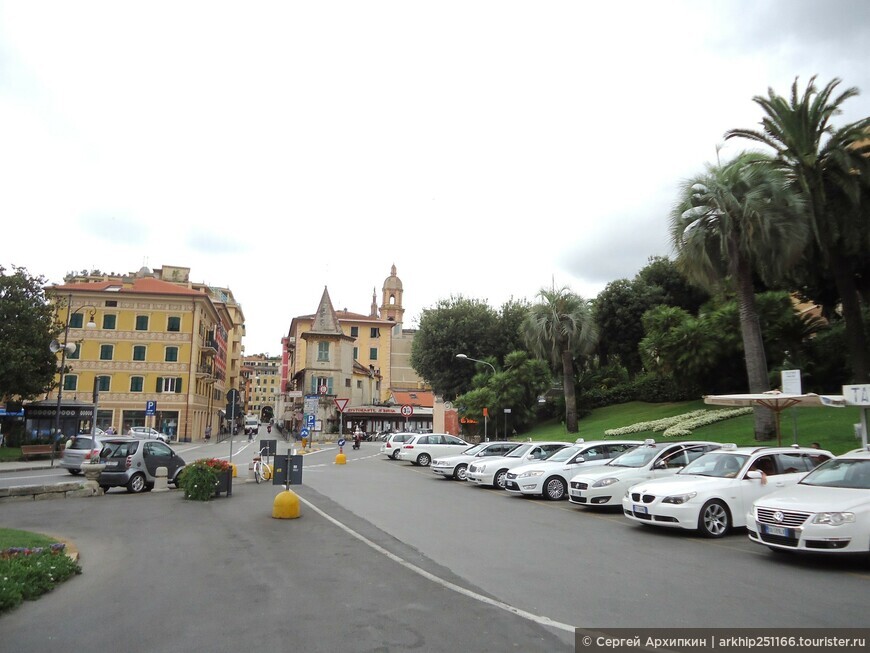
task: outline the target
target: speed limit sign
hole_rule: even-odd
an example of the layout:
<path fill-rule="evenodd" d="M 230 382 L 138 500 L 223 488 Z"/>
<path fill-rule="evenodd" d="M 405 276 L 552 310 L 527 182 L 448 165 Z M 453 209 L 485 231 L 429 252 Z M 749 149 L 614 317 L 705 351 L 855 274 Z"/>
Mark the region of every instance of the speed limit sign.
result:
<path fill-rule="evenodd" d="M 403 405 L 401 408 L 401 414 L 405 417 L 409 417 L 413 415 L 413 407 L 410 405 Z"/>

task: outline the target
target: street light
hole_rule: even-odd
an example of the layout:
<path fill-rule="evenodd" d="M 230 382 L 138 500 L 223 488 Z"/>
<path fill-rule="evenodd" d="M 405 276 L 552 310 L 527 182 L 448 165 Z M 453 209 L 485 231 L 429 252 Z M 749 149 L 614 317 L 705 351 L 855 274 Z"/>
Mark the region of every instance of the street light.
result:
<path fill-rule="evenodd" d="M 494 375 L 496 372 L 495 366 L 490 363 L 486 361 L 472 358 L 463 353 L 458 353 L 455 357 L 460 359 L 472 361 L 484 364 L 489 366 L 492 370 Z M 484 407 L 484 441 L 488 441 L 488 410 Z"/>
<path fill-rule="evenodd" d="M 55 353 L 60 350 L 62 354 L 56 408 L 54 432 L 54 440 L 51 449 L 51 465 L 53 468 L 54 462 L 54 454 L 56 443 L 56 439 L 60 431 L 60 415 L 65 373 L 65 362 L 67 354 L 71 354 L 75 352 L 76 344 L 68 342 L 71 318 L 75 314 L 85 309 L 91 309 L 88 323 L 86 324 L 87 328 L 95 328 L 96 326 L 94 319 L 96 311 L 96 307 L 92 305 L 84 305 L 78 308 L 74 311 L 69 310 L 71 307 L 72 295 L 68 293 L 67 302 L 68 311 L 66 319 L 63 344 L 59 344 L 57 340 L 53 340 L 50 344 L 50 350 Z"/>

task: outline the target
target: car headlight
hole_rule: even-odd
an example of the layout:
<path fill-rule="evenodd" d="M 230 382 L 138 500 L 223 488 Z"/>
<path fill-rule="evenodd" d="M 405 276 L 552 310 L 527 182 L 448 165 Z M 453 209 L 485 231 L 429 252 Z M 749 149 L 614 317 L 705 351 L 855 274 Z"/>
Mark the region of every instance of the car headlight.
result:
<path fill-rule="evenodd" d="M 854 513 L 848 512 L 823 512 L 815 515 L 812 521 L 815 524 L 823 524 L 835 526 L 847 523 L 855 523 L 855 517 Z"/>
<path fill-rule="evenodd" d="M 620 480 L 614 477 L 608 477 L 599 480 L 592 485 L 593 489 L 594 488 L 606 487 L 618 482 Z"/>
<path fill-rule="evenodd" d="M 687 493 L 676 495 L 666 496 L 662 501 L 662 503 L 679 505 L 684 503 L 697 496 L 697 492 L 692 491 Z"/>
<path fill-rule="evenodd" d="M 486 464 L 476 465 L 476 471 L 479 472 L 484 472 L 486 469 Z"/>
<path fill-rule="evenodd" d="M 433 467 L 434 466 L 440 466 L 444 465 L 443 461 L 439 460 L 436 460 L 432 462 Z"/>
<path fill-rule="evenodd" d="M 518 478 L 528 478 L 541 476 L 544 472 L 541 470 L 533 470 L 525 472 L 518 475 Z"/>

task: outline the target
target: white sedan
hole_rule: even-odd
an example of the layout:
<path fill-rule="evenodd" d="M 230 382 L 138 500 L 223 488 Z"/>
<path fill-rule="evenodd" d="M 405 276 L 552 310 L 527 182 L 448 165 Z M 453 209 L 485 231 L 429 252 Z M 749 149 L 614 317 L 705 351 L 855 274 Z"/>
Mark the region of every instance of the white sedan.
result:
<path fill-rule="evenodd" d="M 561 500 L 567 497 L 568 480 L 582 469 L 598 465 L 603 465 L 611 459 L 641 444 L 641 441 L 619 440 L 586 442 L 580 438 L 574 445 L 558 450 L 544 460 L 518 466 L 507 473 L 504 489 L 510 493 L 541 496 L 551 500 Z"/>
<path fill-rule="evenodd" d="M 569 501 L 580 506 L 610 507 L 619 505 L 627 488 L 641 481 L 666 476 L 671 476 L 691 461 L 707 452 L 721 447 L 720 443 L 695 441 L 675 443 L 657 443 L 651 439 L 643 444 L 615 458 L 604 465 L 583 471 L 572 478 L 569 483 Z"/>
<path fill-rule="evenodd" d="M 404 460 L 416 465 L 427 467 L 435 457 L 441 457 L 458 454 L 468 449 L 471 445 L 460 438 L 447 434 L 419 434 L 412 437 L 403 443 L 397 457 L 398 460 Z"/>
<path fill-rule="evenodd" d="M 870 450 L 858 450 L 843 455 L 819 466 L 794 486 L 772 493 L 756 501 L 746 517 L 749 538 L 774 550 L 795 551 L 806 553 L 867 554 L 870 550 Z"/>
<path fill-rule="evenodd" d="M 433 473 L 447 479 L 465 480 L 467 471 L 468 465 L 482 458 L 502 456 L 518 446 L 518 442 L 492 441 L 478 444 L 455 456 L 434 459 L 431 466 Z"/>
<path fill-rule="evenodd" d="M 706 454 L 696 459 L 671 477 L 645 481 L 631 487 L 622 499 L 623 511 L 626 517 L 641 524 L 700 531 L 705 536 L 715 538 L 725 536 L 732 528 L 745 526 L 745 514 L 755 500 L 782 488 L 794 485 L 805 475 L 821 463 L 834 458 L 830 452 L 807 448 L 785 447 L 737 447 L 725 444 L 721 449 Z"/>
<path fill-rule="evenodd" d="M 474 485 L 485 485 L 504 489 L 507 473 L 512 469 L 520 465 L 544 459 L 555 452 L 570 445 L 570 443 L 559 441 L 548 441 L 546 442 L 530 442 L 522 443 L 506 455 L 471 464 L 468 469 L 466 480 Z"/>

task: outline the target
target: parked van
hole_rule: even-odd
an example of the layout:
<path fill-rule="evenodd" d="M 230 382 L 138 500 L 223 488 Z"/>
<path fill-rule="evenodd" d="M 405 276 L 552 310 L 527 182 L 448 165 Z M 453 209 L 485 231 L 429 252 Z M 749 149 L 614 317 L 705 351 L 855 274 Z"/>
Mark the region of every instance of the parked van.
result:
<path fill-rule="evenodd" d="M 260 424 L 259 419 L 255 416 L 250 415 L 245 417 L 245 434 L 250 434 L 257 435 L 259 430 Z"/>

